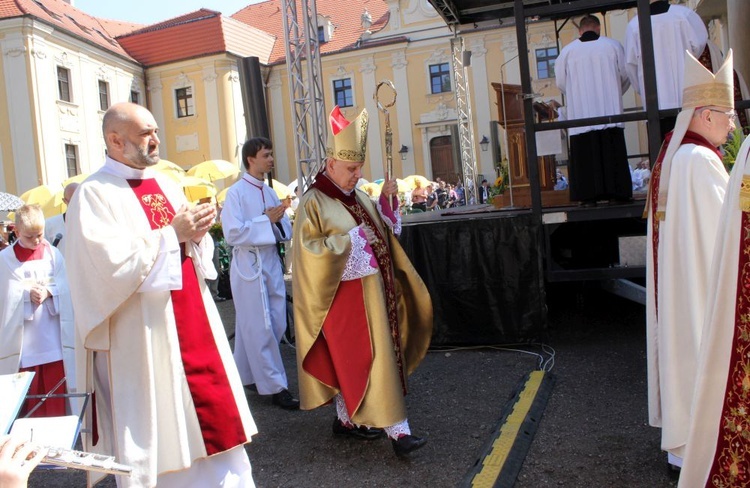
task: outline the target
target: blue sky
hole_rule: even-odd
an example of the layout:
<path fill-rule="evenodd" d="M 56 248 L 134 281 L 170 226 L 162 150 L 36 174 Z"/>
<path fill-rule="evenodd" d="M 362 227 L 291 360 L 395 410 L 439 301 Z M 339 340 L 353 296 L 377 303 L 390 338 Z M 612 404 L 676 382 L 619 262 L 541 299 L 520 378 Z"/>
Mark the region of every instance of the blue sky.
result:
<path fill-rule="evenodd" d="M 219 11 L 228 16 L 249 5 L 260 2 L 261 0 L 133 0 L 118 1 L 106 0 L 74 0 L 74 6 L 90 15 L 111 19 L 122 20 L 144 24 L 152 24 L 203 8 Z"/>

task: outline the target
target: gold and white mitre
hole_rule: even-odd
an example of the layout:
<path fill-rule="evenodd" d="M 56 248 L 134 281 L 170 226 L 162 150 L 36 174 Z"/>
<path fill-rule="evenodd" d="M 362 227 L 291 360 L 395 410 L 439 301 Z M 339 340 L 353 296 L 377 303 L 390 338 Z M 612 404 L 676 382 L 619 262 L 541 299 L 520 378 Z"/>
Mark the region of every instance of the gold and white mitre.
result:
<path fill-rule="evenodd" d="M 685 51 L 684 75 L 682 109 L 678 116 L 673 133 L 662 164 L 659 188 L 658 203 L 656 215 L 660 220 L 664 220 L 672 159 L 679 148 L 693 116 L 696 108 L 710 106 L 734 109 L 734 85 L 733 54 L 731 48 L 718 71 L 714 74 L 703 66 L 690 52 Z"/>
<path fill-rule="evenodd" d="M 366 152 L 367 134 L 369 117 L 366 109 L 363 109 L 361 113 L 351 122 L 347 120 L 341 112 L 339 106 L 335 106 L 331 112 L 329 118 L 329 122 L 331 133 L 328 139 L 327 156 L 339 160 L 354 162 L 361 162 L 365 160 Z"/>
<path fill-rule="evenodd" d="M 712 106 L 734 108 L 734 87 L 733 64 L 733 54 L 731 48 L 716 74 L 712 73 L 687 51 L 686 52 L 682 110 L 704 106 Z"/>

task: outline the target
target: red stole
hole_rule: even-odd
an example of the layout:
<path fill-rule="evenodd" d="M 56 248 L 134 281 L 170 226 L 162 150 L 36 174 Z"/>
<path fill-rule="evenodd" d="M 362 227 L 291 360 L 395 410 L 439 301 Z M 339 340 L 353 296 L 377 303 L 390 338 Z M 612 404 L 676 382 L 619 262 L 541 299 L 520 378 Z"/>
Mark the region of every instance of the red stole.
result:
<path fill-rule="evenodd" d="M 739 244 L 739 254 L 737 284 L 734 331 L 724 399 L 715 451 L 706 486 L 747 486 L 750 481 L 750 443 L 747 436 L 747 431 L 750 426 L 750 241 L 750 216 L 743 210 L 741 218 L 741 236 Z"/>
<path fill-rule="evenodd" d="M 652 234 L 653 277 L 654 281 L 655 313 L 658 321 L 658 252 L 660 236 L 660 221 L 656 216 L 658 205 L 658 201 L 662 163 L 673 134 L 673 132 L 669 132 L 665 137 L 663 142 L 656 162 L 653 167 L 651 177 L 648 197 L 651 216 Z M 690 144 L 694 144 L 705 147 L 712 150 L 721 160 L 721 155 L 717 148 L 704 138 L 698 134 L 688 130 L 685 134 L 680 145 Z"/>
<path fill-rule="evenodd" d="M 205 447 L 208 455 L 220 453 L 247 442 L 243 424 L 218 350 L 204 305 L 192 259 L 185 254 L 185 246 L 181 243 L 182 273 L 182 289 L 170 291 L 184 371 L 199 423 Z M 135 193 L 148 219 L 152 229 L 158 229 L 170 224 L 174 216 L 174 209 L 154 178 L 141 180 L 127 180 Z"/>
<path fill-rule="evenodd" d="M 341 281 L 323 325 L 323 335 L 319 336 L 303 362 L 306 371 L 328 386 L 340 389 L 351 417 L 360 405 L 368 383 L 372 359 L 372 349 L 365 307 L 362 280 Z M 406 394 L 406 385 L 404 380 L 403 359 L 398 321 L 393 266 L 386 236 L 382 235 L 374 219 L 356 199 L 356 190 L 349 195 L 343 193 L 325 174 L 320 173 L 312 186 L 331 198 L 340 201 L 358 224 L 365 223 L 374 231 L 377 241 L 372 246 L 384 284 L 386 305 L 394 352 L 402 381 L 402 389 Z"/>

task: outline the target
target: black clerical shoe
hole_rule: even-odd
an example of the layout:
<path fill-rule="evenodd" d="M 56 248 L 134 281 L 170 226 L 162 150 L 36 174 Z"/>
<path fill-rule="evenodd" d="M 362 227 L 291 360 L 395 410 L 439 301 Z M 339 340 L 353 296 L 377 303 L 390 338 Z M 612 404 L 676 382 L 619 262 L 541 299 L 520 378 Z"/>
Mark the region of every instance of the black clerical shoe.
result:
<path fill-rule="evenodd" d="M 384 429 L 374 428 L 369 428 L 362 426 L 357 427 L 355 426 L 347 427 L 335 416 L 332 428 L 333 434 L 335 436 L 349 436 L 361 440 L 373 440 L 382 437 L 384 433 Z"/>
<path fill-rule="evenodd" d="M 391 439 L 392 444 L 395 454 L 400 457 L 405 456 L 414 451 L 422 447 L 426 444 L 427 440 L 422 438 L 411 435 L 404 435 L 395 440 L 396 439 Z"/>
<path fill-rule="evenodd" d="M 667 470 L 670 480 L 674 481 L 678 481 L 680 476 L 681 471 L 681 467 L 672 464 L 668 462 L 667 465 Z"/>
<path fill-rule="evenodd" d="M 272 395 L 272 400 L 273 404 L 287 410 L 294 410 L 299 409 L 300 403 L 298 399 L 294 398 L 291 394 L 287 389 L 283 389 L 283 390 L 277 393 Z"/>

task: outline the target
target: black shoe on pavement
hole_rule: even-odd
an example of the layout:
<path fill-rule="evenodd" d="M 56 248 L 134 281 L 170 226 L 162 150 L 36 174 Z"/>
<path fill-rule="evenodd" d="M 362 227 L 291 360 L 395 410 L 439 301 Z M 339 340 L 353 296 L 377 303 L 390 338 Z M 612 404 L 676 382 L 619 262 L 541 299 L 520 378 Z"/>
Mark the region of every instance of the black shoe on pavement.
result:
<path fill-rule="evenodd" d="M 333 434 L 335 436 L 349 436 L 361 440 L 373 440 L 382 437 L 384 433 L 384 430 L 379 428 L 369 428 L 361 426 L 357 427 L 355 426 L 347 427 L 335 416 L 332 428 Z"/>
<path fill-rule="evenodd" d="M 667 470 L 670 480 L 674 481 L 678 481 L 680 476 L 681 471 L 681 467 L 672 464 L 668 462 L 667 465 Z"/>
<path fill-rule="evenodd" d="M 396 439 L 391 439 L 392 444 L 394 451 L 397 456 L 402 457 L 422 447 L 426 444 L 427 440 L 422 438 L 411 435 L 404 435 Z"/>
<path fill-rule="evenodd" d="M 295 410 L 299 409 L 300 403 L 298 399 L 294 398 L 291 394 L 287 389 L 283 389 L 283 390 L 277 393 L 272 395 L 272 403 L 284 409 L 289 410 Z"/>

